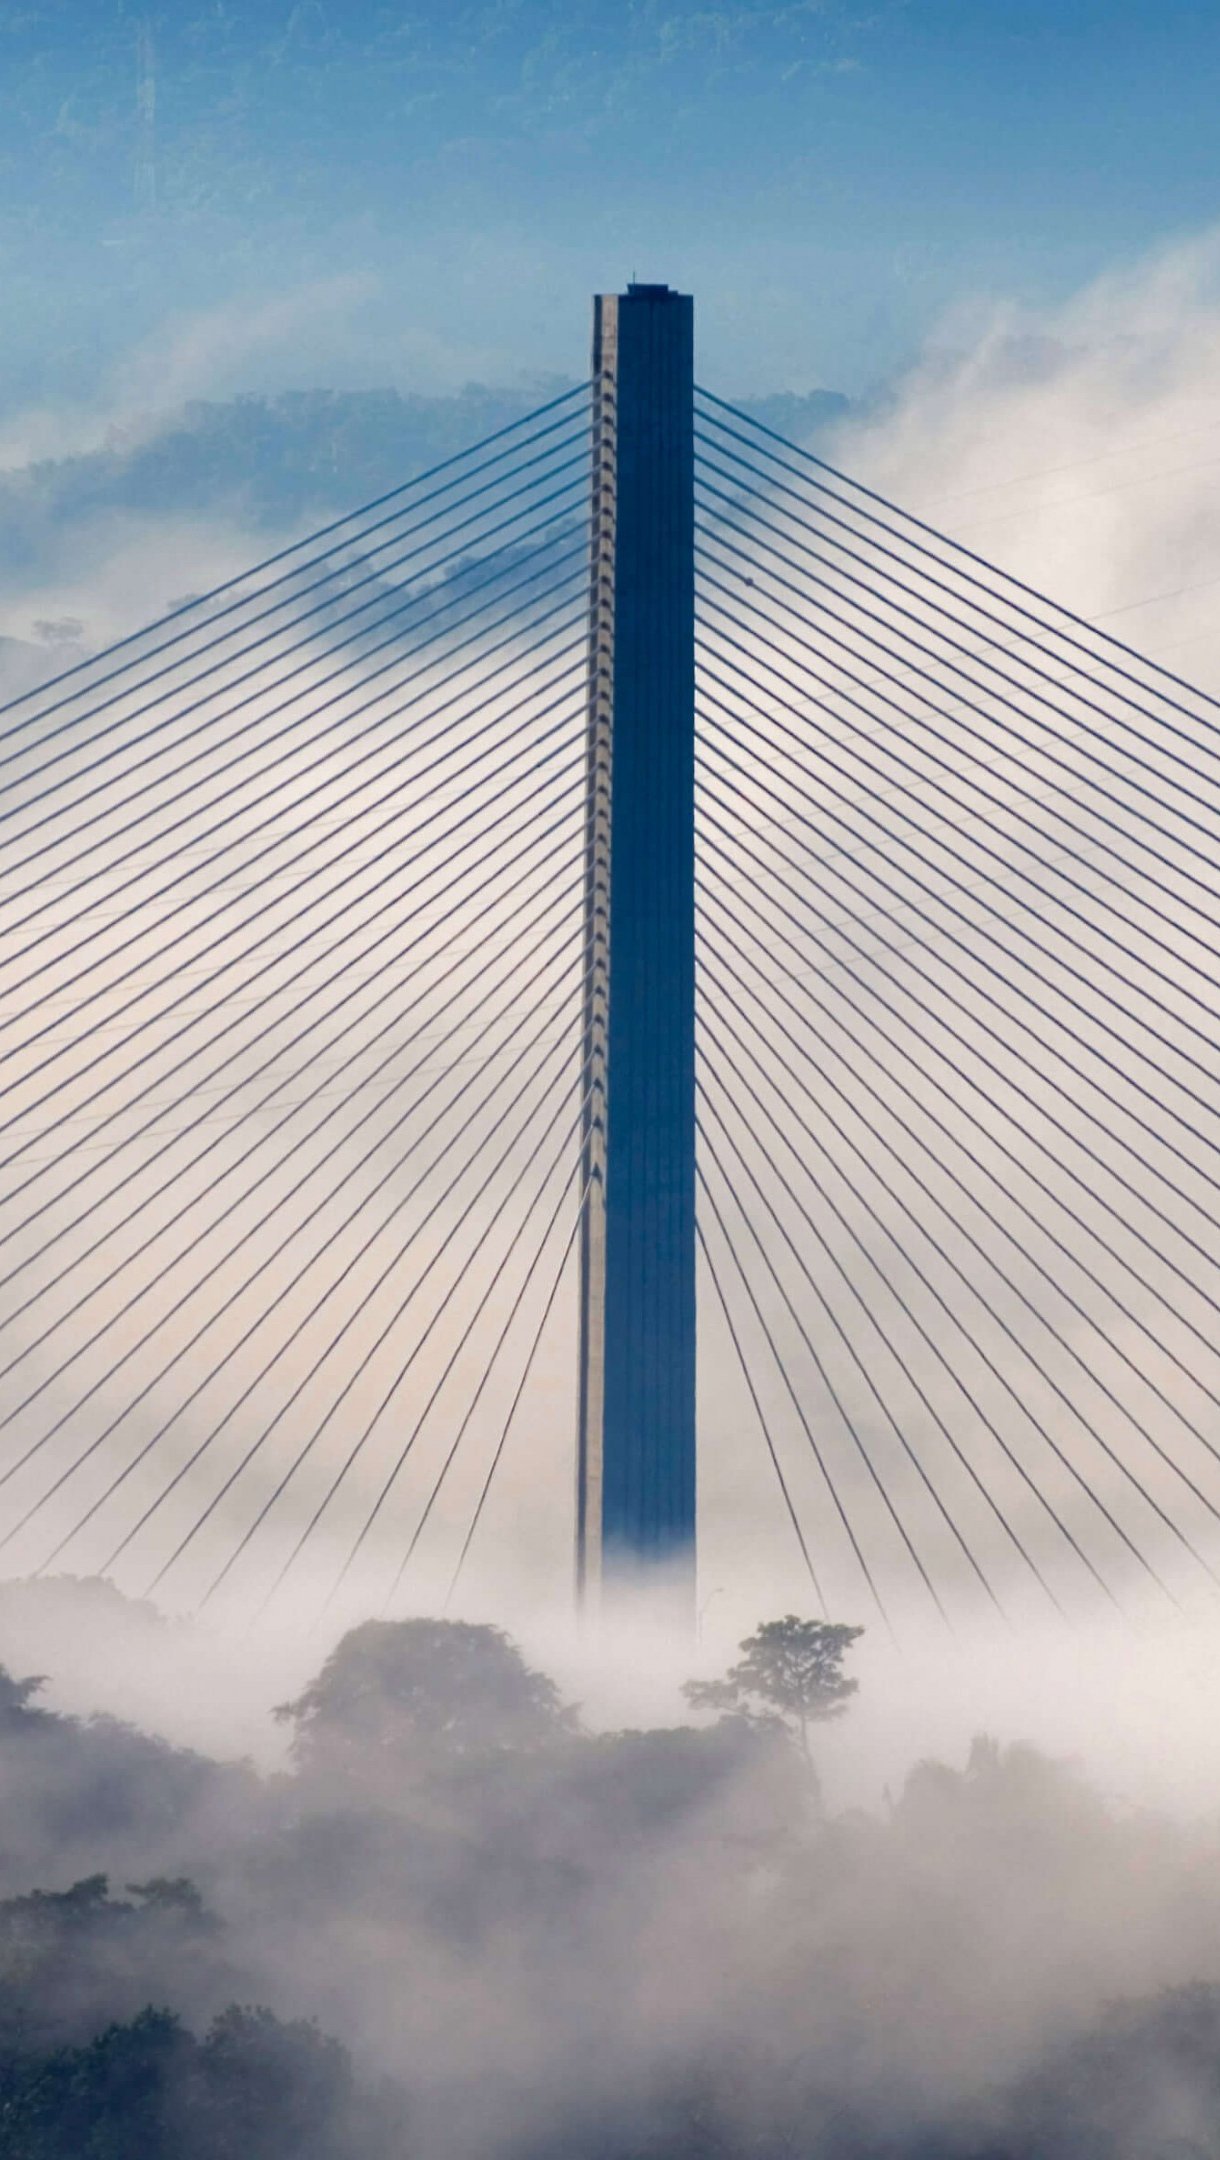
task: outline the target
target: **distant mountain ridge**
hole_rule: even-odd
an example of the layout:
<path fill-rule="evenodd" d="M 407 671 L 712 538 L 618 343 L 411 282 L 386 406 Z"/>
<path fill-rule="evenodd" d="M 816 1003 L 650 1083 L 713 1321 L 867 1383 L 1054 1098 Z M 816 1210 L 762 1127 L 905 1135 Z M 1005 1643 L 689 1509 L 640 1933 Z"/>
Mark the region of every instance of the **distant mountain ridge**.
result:
<path fill-rule="evenodd" d="M 357 506 L 485 438 L 570 386 L 554 380 L 519 391 L 472 385 L 450 396 L 427 396 L 388 389 L 364 391 L 301 390 L 215 402 L 193 401 L 148 440 L 130 439 L 117 432 L 103 448 L 90 453 L 32 463 L 0 477 L 0 573 L 23 585 L 55 559 L 67 528 L 108 515 L 177 516 L 220 514 L 249 523 L 253 535 L 304 526 Z M 850 407 L 840 394 L 819 389 L 808 394 L 784 393 L 743 401 L 743 408 L 780 433 L 806 440 L 843 416 Z"/>

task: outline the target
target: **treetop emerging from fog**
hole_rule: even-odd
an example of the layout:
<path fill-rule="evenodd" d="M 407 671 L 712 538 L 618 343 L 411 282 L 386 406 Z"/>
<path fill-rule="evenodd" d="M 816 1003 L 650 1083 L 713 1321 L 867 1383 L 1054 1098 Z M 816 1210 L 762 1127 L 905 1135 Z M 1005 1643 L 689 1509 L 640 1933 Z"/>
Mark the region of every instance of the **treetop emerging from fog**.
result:
<path fill-rule="evenodd" d="M 483 1755 L 498 1749 L 539 1747 L 572 1728 L 575 1712 L 565 1709 L 551 1680 L 529 1668 L 509 1637 L 495 1627 L 418 1618 L 403 1622 L 368 1621 L 344 1637 L 310 1687 L 295 1701 L 281 1705 L 275 1715 L 294 1724 L 293 1751 L 301 1767 L 360 1773 L 367 1769 L 371 1749 L 407 1757 Z"/>
<path fill-rule="evenodd" d="M 716 1710 L 760 1722 L 779 1722 L 796 1731 L 803 1749 L 808 1750 L 808 1725 L 842 1715 L 859 1682 L 843 1676 L 843 1658 L 863 1632 L 861 1627 L 802 1619 L 792 1614 L 764 1624 L 740 1645 L 743 1655 L 722 1680 L 690 1682 L 684 1692 L 692 1707 Z"/>

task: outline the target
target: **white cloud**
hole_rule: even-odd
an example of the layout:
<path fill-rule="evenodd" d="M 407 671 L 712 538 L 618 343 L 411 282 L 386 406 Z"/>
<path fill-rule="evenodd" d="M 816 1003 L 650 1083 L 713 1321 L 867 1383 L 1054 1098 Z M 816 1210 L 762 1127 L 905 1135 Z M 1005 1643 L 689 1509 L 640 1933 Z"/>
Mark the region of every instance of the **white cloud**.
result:
<path fill-rule="evenodd" d="M 1220 237 L 1219 230 L 1101 279 L 1058 308 L 994 307 L 982 321 L 961 316 L 946 326 L 879 415 L 847 424 L 834 453 L 845 468 L 977 551 L 1207 689 L 1220 689 L 1220 631 L 1215 629 L 1220 578 Z"/>

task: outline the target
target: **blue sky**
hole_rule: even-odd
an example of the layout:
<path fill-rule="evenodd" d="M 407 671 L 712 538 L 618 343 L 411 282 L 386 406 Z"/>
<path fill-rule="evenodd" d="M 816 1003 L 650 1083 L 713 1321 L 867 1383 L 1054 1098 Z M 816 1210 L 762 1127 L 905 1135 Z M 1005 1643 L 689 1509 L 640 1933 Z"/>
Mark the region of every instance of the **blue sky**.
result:
<path fill-rule="evenodd" d="M 290 302 L 284 327 L 227 364 L 250 385 L 398 382 L 434 390 L 468 378 L 583 370 L 588 292 L 638 274 L 692 287 L 699 296 L 704 374 L 738 390 L 827 385 L 857 392 L 901 365 L 953 305 L 994 295 L 1052 301 L 1107 267 L 1213 223 L 1220 208 L 1215 136 L 1220 74 L 1220 7 L 1175 0 L 695 0 L 197 0 L 147 10 L 121 0 L 21 0 L 0 7 L 0 262 L 7 324 L 0 336 L 0 397 L 6 405 L 81 394 L 130 350 L 193 318 Z"/>

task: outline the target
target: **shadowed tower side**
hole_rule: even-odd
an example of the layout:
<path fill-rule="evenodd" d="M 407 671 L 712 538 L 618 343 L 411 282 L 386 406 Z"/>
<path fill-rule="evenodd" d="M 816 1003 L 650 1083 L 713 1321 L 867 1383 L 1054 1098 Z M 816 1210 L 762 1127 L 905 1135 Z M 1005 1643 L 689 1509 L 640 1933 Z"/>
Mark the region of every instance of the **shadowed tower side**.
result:
<path fill-rule="evenodd" d="M 577 1568 L 581 1590 L 596 1589 L 606 1571 L 660 1561 L 693 1587 L 695 1537 L 694 722 L 693 419 L 693 304 L 664 286 L 635 285 L 595 301 L 593 485 L 586 918 L 584 1200 L 582 1232 Z"/>

